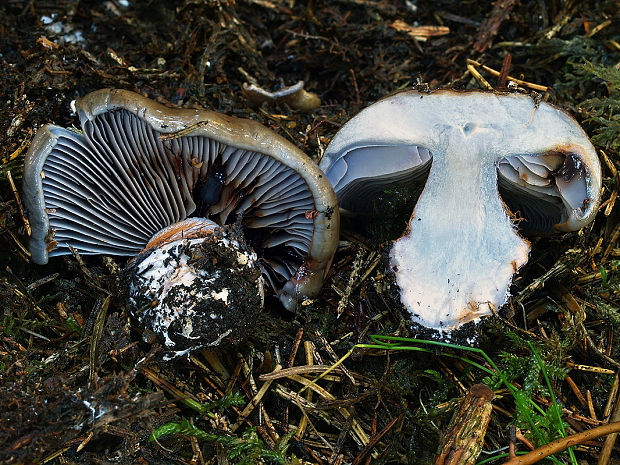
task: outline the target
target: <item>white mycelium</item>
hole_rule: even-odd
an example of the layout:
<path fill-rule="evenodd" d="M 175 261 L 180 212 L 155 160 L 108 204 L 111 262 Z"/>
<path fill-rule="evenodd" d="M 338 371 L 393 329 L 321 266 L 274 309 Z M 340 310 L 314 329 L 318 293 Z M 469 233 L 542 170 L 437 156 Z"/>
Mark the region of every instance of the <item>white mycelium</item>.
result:
<path fill-rule="evenodd" d="M 248 301 L 248 295 L 256 298 L 255 312 L 259 310 L 262 283 L 255 253 L 244 250 L 236 240 L 210 234 L 205 238 L 179 239 L 152 249 L 148 255 L 137 264 L 133 272 L 130 285 L 130 304 L 140 324 L 150 329 L 161 338 L 167 347 L 182 353 L 188 349 L 194 350 L 201 347 L 215 346 L 234 332 L 242 332 L 244 324 L 251 321 L 252 314 L 245 319 L 237 313 L 245 311 L 240 306 Z M 210 248 L 206 256 L 200 253 L 200 248 L 205 240 L 210 242 Z M 228 262 L 229 266 L 220 267 L 218 261 Z M 196 260 L 196 251 L 204 260 Z"/>

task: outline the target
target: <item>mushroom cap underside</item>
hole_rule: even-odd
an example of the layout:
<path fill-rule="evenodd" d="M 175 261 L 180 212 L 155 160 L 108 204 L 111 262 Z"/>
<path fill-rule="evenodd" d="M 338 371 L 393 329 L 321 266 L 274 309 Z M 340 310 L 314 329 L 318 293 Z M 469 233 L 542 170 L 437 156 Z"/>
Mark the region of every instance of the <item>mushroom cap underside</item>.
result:
<path fill-rule="evenodd" d="M 333 189 L 318 167 L 292 144 L 258 123 L 200 110 L 170 109 L 130 91 L 106 89 L 90 93 L 75 103 L 82 123 L 82 133 L 50 125 L 40 128 L 26 157 L 24 173 L 24 198 L 32 225 L 30 248 L 35 263 L 47 263 L 47 257 L 68 253 L 71 245 L 84 254 L 103 253 L 135 256 L 158 231 L 191 215 L 208 216 L 221 224 L 239 221 L 248 236 L 248 242 L 256 248 L 272 282 L 279 288 L 285 283 L 301 296 L 317 292 L 336 247 L 338 236 L 338 213 Z M 303 269 L 303 279 L 299 277 L 298 269 Z"/>

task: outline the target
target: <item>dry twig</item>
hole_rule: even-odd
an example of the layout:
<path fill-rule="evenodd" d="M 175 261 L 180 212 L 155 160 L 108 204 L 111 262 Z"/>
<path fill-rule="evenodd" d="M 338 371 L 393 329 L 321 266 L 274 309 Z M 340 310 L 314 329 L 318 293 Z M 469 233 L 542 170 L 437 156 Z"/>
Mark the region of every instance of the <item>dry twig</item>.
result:
<path fill-rule="evenodd" d="M 620 421 L 589 429 L 586 431 L 561 438 L 538 448 L 526 454 L 509 460 L 503 465 L 530 465 L 536 463 L 544 458 L 562 451 L 568 448 L 602 436 L 620 432 Z"/>

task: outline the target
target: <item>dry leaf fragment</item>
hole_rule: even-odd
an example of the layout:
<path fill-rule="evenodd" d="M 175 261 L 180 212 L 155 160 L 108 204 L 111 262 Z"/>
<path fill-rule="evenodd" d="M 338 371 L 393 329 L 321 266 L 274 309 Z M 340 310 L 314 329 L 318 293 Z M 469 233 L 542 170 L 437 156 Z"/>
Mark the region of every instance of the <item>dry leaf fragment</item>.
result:
<path fill-rule="evenodd" d="M 401 20 L 395 20 L 390 26 L 400 32 L 404 32 L 417 40 L 424 41 L 431 37 L 442 36 L 450 33 L 449 27 L 443 26 L 412 26 Z"/>

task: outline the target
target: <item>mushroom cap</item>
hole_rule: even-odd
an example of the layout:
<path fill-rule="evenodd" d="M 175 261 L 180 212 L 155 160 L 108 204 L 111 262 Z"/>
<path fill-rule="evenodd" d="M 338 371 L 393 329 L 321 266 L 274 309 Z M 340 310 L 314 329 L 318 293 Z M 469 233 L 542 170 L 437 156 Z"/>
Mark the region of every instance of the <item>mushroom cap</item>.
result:
<path fill-rule="evenodd" d="M 274 287 L 287 287 L 280 299 L 291 309 L 299 298 L 318 292 L 337 245 L 339 220 L 334 191 L 317 166 L 293 144 L 256 122 L 205 110 L 171 109 L 133 92 L 115 89 L 104 89 L 91 93 L 75 102 L 82 126 L 82 133 L 48 125 L 39 130 L 26 157 L 24 172 L 24 199 L 32 226 L 30 249 L 34 263 L 46 263 L 49 257 L 69 253 L 69 245 L 84 254 L 136 255 L 159 230 L 193 215 L 207 216 L 221 225 L 239 220 L 250 244 L 256 249 Z"/>
<path fill-rule="evenodd" d="M 600 200 L 601 172 L 597 156 L 585 133 L 570 115 L 558 108 L 523 95 L 485 92 L 440 90 L 429 94 L 412 91 L 401 92 L 383 99 L 363 110 L 340 129 L 328 147 L 320 165 L 334 186 L 342 208 L 367 213 L 374 195 L 395 183 L 419 183 L 424 185 L 404 235 L 394 243 L 390 256 L 403 303 L 414 319 L 426 327 L 449 330 L 488 314 L 506 302 L 512 276 L 527 260 L 530 245 L 515 233 L 515 217 L 521 217 L 520 226 L 539 231 L 569 231 L 579 229 L 593 220 Z"/>
<path fill-rule="evenodd" d="M 599 159 L 587 135 L 571 115 L 560 108 L 545 102 L 536 102 L 528 95 L 479 91 L 436 90 L 429 94 L 416 91 L 403 91 L 384 98 L 363 110 L 340 129 L 328 146 L 320 165 L 334 186 L 341 207 L 355 211 L 366 209 L 374 195 L 395 183 L 423 181 L 427 177 L 433 154 L 444 146 L 446 128 L 460 127 L 464 134 L 485 133 L 492 137 L 494 160 L 498 167 L 500 187 L 509 206 L 511 201 L 521 207 L 530 197 L 534 204 L 525 207 L 534 214 L 555 209 L 559 222 L 552 224 L 540 219 L 524 218 L 534 226 L 520 225 L 530 230 L 541 231 L 552 229 L 564 232 L 578 230 L 592 221 L 598 209 L 602 177 Z"/>

